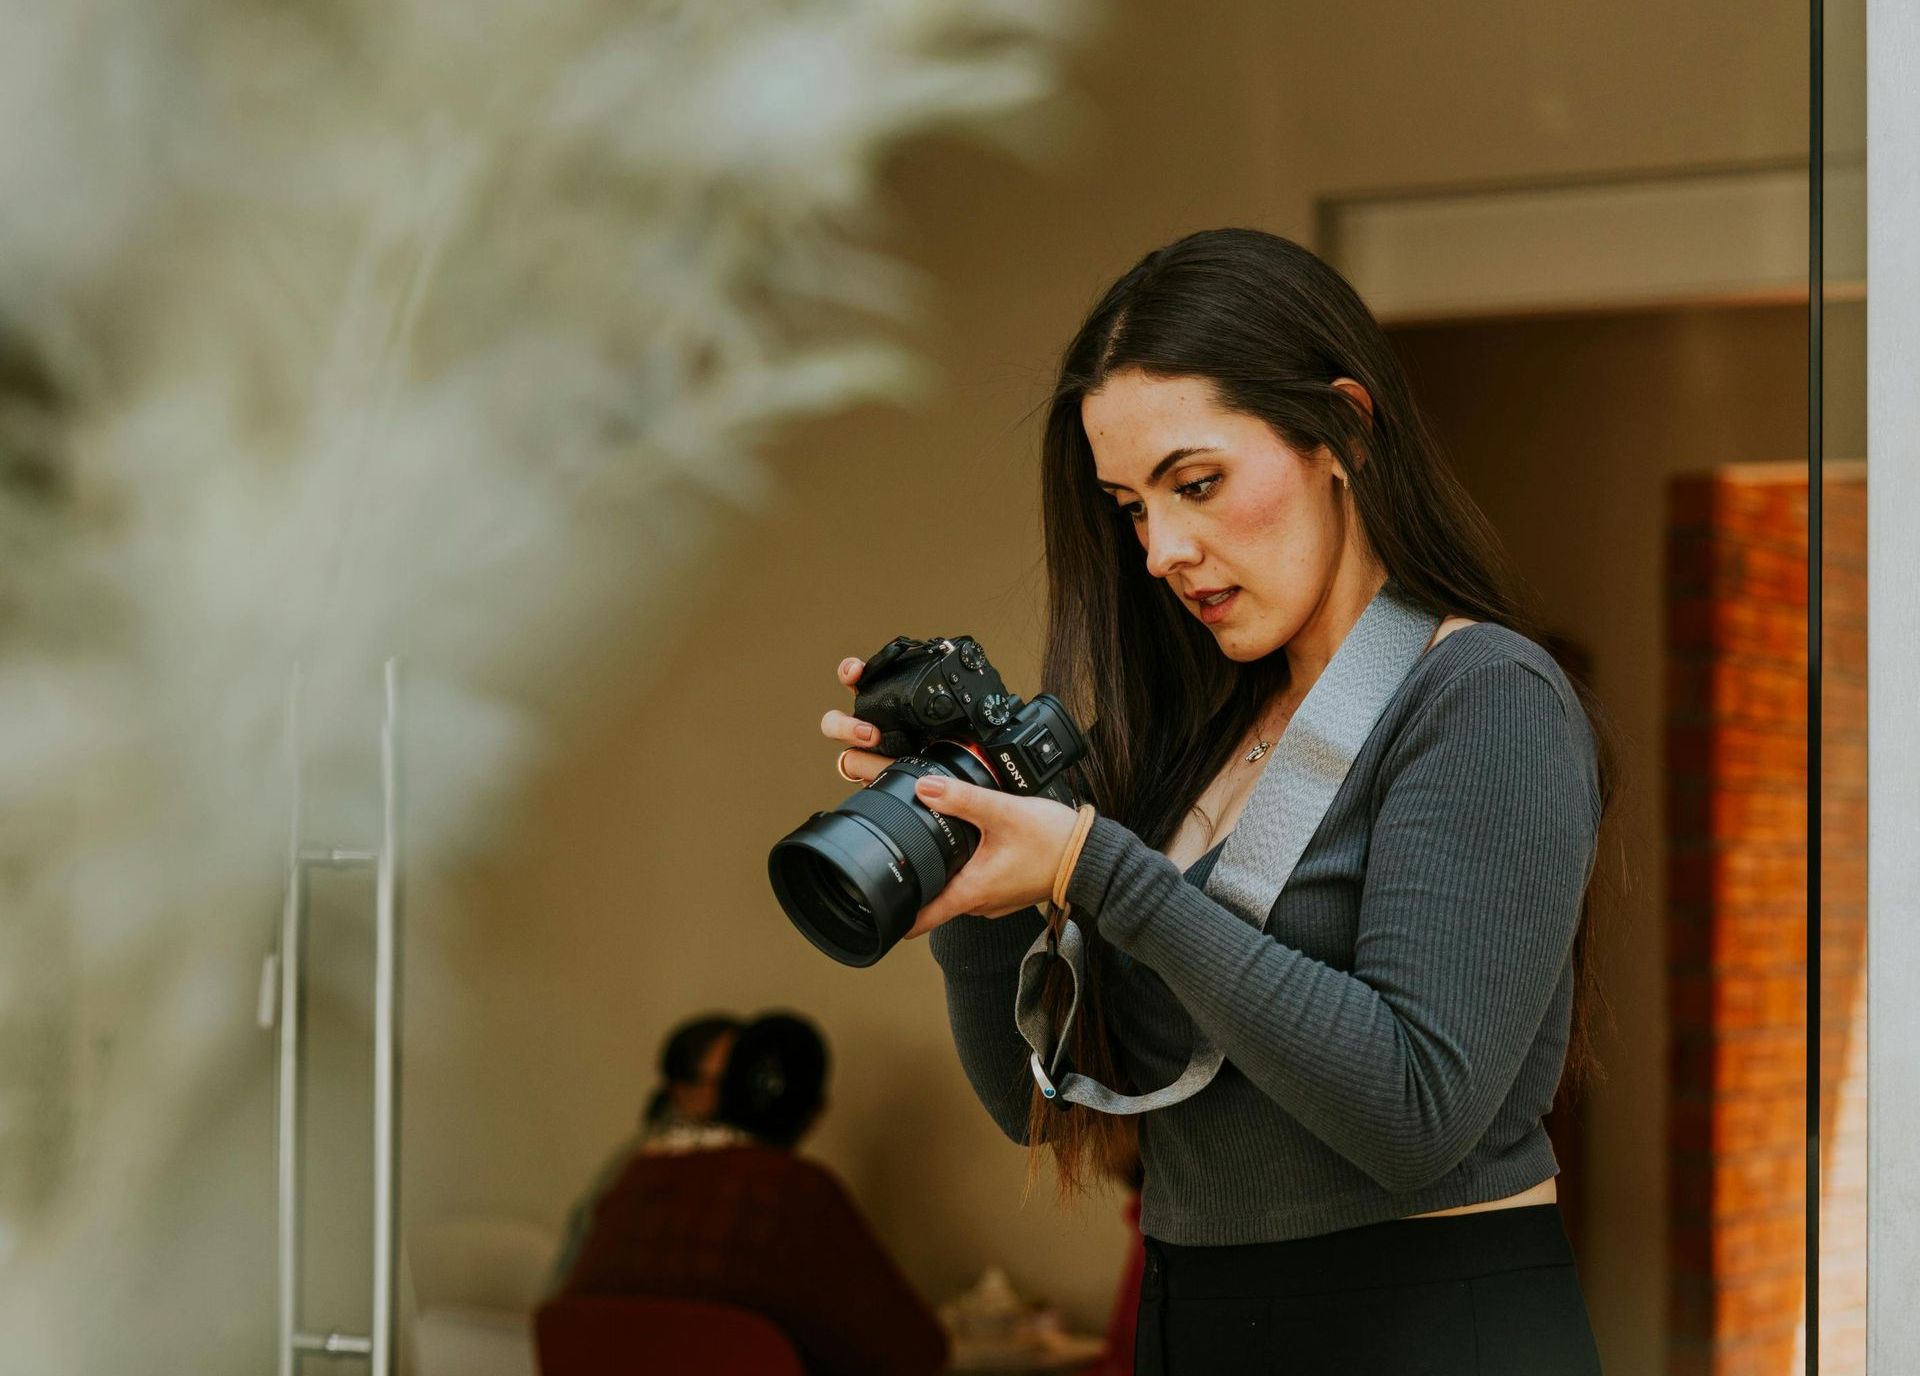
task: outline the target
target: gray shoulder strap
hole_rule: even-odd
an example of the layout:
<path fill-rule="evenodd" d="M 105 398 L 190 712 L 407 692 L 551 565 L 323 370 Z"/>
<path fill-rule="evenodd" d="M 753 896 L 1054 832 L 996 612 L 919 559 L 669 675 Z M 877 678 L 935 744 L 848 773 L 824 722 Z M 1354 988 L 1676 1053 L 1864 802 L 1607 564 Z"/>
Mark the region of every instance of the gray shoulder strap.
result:
<path fill-rule="evenodd" d="M 1439 618 L 1406 602 L 1389 583 L 1369 604 L 1290 721 L 1203 890 L 1257 929 L 1261 928 L 1383 710 L 1433 637 Z M 1031 1052 L 1030 1068 L 1045 1097 L 1060 1098 L 1108 1113 L 1142 1113 L 1186 1100 L 1211 1082 L 1225 1059 L 1196 1026 L 1189 1064 L 1174 1081 L 1149 1093 L 1128 1096 L 1060 1065 L 1086 988 L 1086 942 L 1076 923 L 1067 920 L 1057 940 L 1051 930 L 1042 933 L 1021 959 L 1015 1021 Z M 1072 1001 L 1060 1027 L 1052 1027 L 1040 999 L 1047 964 L 1064 958 L 1072 977 Z"/>

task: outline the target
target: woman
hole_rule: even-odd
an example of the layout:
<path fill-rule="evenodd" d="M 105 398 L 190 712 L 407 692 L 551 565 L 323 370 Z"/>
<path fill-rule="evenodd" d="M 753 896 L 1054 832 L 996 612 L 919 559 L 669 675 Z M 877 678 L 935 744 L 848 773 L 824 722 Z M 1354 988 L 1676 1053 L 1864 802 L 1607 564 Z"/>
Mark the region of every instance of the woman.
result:
<path fill-rule="evenodd" d="M 698 1151 L 727 1142 L 731 1133 L 715 1128 L 712 1121 L 719 1103 L 720 1087 L 734 1043 L 746 1024 L 732 1015 L 713 1013 L 687 1019 L 673 1028 L 661 1047 L 657 1063 L 660 1082 L 643 1109 L 638 1134 L 621 1145 L 601 1168 L 569 1215 L 564 1235 L 549 1278 L 549 1289 L 563 1285 L 576 1263 L 592 1222 L 595 1208 L 638 1154 Z"/>
<path fill-rule="evenodd" d="M 653 1362 L 622 1347 L 622 1337 L 572 1300 L 596 1297 L 665 1297 L 745 1308 L 772 1322 L 787 1338 L 808 1372 L 828 1376 L 933 1376 L 947 1369 L 948 1341 L 928 1303 L 912 1289 L 834 1174 L 796 1152 L 825 1108 L 830 1054 L 812 1022 L 790 1013 L 760 1015 L 739 1031 L 721 1074 L 713 1115 L 701 1137 L 653 1145 L 630 1157 L 596 1202 L 577 1259 L 563 1278 L 562 1303 L 542 1317 L 543 1345 L 555 1348 L 542 1370 L 602 1376 L 616 1372 L 748 1371 L 751 1364 L 686 1348 L 677 1364 L 657 1350 Z"/>
<path fill-rule="evenodd" d="M 923 778 L 920 801 L 980 828 L 979 850 L 917 919 L 913 934 L 933 932 L 961 1060 L 982 1103 L 1014 1140 L 1050 1147 L 1066 1185 L 1119 1158 L 1135 1121 L 1145 1173 L 1141 1223 L 1147 1242 L 1137 1372 L 1594 1373 L 1599 1365 L 1556 1204 L 1553 1155 L 1540 1124 L 1567 1067 L 1580 1070 L 1577 936 L 1609 785 L 1581 695 L 1525 630 L 1487 523 L 1445 468 L 1383 333 L 1347 283 L 1299 245 L 1251 230 L 1198 233 L 1149 255 L 1108 290 L 1067 349 L 1044 434 L 1043 483 L 1050 595 L 1046 685 L 1094 727 L 1081 783 L 1093 820 L 1055 802 Z M 1088 986 L 1067 1047 L 1072 1068 L 1146 1092 L 1186 1078 L 1211 1045 L 1226 1063 L 1136 1118 L 1046 1103 L 1056 1088 L 1013 1024 L 1022 958 L 1066 907 L 1084 937 Z M 1292 858 L 1262 840 L 1297 790 L 1290 774 L 1255 792 L 1268 767 L 1310 774 L 1324 726 L 1369 692 L 1374 703 Z M 870 781 L 887 763 L 864 724 L 835 711 L 823 721 L 849 778 Z M 1226 863 L 1284 886 L 1260 912 L 1238 911 L 1212 896 Z M 1388 614 L 1418 631 L 1401 662 L 1341 648 Z M 1046 1004 L 1057 1016 L 1067 996 L 1067 961 L 1049 963 Z"/>

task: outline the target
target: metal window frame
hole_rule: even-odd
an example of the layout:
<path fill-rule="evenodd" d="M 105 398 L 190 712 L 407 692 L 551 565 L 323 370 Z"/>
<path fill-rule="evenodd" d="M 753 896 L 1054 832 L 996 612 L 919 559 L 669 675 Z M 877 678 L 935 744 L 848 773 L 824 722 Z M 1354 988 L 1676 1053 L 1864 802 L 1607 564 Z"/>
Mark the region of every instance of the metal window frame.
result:
<path fill-rule="evenodd" d="M 1920 985 L 1920 662 L 1920 547 L 1912 532 L 1920 522 L 1920 8 L 1910 0 L 1867 0 L 1868 216 L 1868 425 L 1870 464 L 1868 499 L 1869 638 L 1868 727 L 1871 746 L 1868 813 L 1868 1371 L 1875 1376 L 1902 1376 L 1920 1370 L 1920 1309 L 1911 1300 L 1920 1289 L 1920 1006 L 1913 994 Z"/>

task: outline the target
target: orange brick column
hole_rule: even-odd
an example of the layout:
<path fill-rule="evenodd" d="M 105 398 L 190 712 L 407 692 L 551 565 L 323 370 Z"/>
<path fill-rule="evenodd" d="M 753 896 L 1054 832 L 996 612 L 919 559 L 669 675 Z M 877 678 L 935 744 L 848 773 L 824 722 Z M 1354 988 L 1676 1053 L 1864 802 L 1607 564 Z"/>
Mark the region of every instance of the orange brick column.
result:
<path fill-rule="evenodd" d="M 1794 1369 L 1804 1292 L 1806 876 L 1806 492 L 1804 477 L 1784 468 L 1735 468 L 1675 482 L 1669 496 L 1667 806 L 1669 851 L 1671 1371 L 1677 1376 L 1785 1376 Z M 1842 1107 L 1864 964 L 1864 485 L 1828 484 L 1828 587 L 1823 755 L 1823 887 L 1830 913 L 1823 925 L 1823 1229 L 1839 1238 L 1864 1218 L 1864 1195 L 1853 1188 L 1852 1161 L 1862 1148 Z M 1843 1257 L 1834 1259 L 1836 1275 L 1822 1291 L 1824 1372 L 1846 1373 L 1853 1298 Z"/>
<path fill-rule="evenodd" d="M 1670 1139 L 1671 1371 L 1677 1376 L 1786 1376 L 1791 1366 L 1803 1297 L 1805 1090 L 1806 489 L 1803 482 L 1741 480 L 1733 472 L 1675 481 L 1670 493 L 1667 778 L 1671 1088 Z"/>
<path fill-rule="evenodd" d="M 1836 479 L 1830 468 L 1823 496 L 1821 851 L 1821 1014 L 1820 1371 L 1821 1376 L 1864 1376 L 1866 1369 L 1866 1149 L 1865 1016 L 1867 801 L 1867 657 L 1866 484 L 1863 470 Z"/>

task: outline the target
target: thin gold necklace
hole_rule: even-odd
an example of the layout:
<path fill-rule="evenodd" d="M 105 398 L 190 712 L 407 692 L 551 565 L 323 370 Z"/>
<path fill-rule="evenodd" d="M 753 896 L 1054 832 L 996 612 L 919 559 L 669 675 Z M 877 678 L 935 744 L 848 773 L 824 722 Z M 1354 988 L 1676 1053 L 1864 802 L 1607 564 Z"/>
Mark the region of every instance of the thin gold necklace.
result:
<path fill-rule="evenodd" d="M 1260 728 L 1256 728 L 1255 742 L 1242 759 L 1247 763 L 1257 763 L 1269 753 L 1278 737 L 1284 732 L 1284 728 L 1272 738 L 1264 735 Z M 1288 720 L 1292 717 L 1289 711 Z"/>

